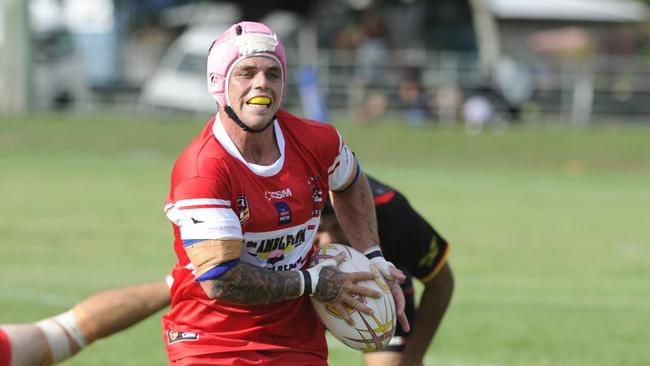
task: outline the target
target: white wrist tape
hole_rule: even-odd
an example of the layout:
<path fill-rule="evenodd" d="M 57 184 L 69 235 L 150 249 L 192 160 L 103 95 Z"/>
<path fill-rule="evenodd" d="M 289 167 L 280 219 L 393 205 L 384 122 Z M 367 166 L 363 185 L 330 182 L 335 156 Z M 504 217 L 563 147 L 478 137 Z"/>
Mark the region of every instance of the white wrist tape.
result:
<path fill-rule="evenodd" d="M 38 322 L 35 325 L 42 331 L 46 338 L 51 351 L 53 363 L 66 359 L 87 345 L 85 337 L 77 326 L 75 316 L 73 310 L 71 310 L 55 317 L 46 319 Z M 77 343 L 72 345 L 72 342 Z"/>
<path fill-rule="evenodd" d="M 384 258 L 379 245 L 375 245 L 362 252 L 379 270 L 384 278 L 389 281 L 394 279 L 390 272 L 390 268 L 395 266 Z"/>
<path fill-rule="evenodd" d="M 383 254 L 379 245 L 375 245 L 370 247 L 363 251 L 363 253 L 368 259 L 372 259 L 376 257 L 383 257 Z"/>
<path fill-rule="evenodd" d="M 300 271 L 301 277 L 301 295 L 306 294 L 311 296 L 316 289 L 319 279 L 320 272 L 323 267 L 330 266 L 336 266 L 337 262 L 332 258 L 328 258 L 322 260 L 316 265 L 312 267 L 305 270 Z"/>

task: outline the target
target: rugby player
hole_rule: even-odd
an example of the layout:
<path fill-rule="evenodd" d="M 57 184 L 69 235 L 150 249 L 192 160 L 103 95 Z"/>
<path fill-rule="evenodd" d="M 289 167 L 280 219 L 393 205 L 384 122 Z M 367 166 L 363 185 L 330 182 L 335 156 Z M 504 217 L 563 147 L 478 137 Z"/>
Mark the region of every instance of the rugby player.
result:
<path fill-rule="evenodd" d="M 309 297 L 334 307 L 351 324 L 352 319 L 343 308 L 352 307 L 368 314 L 372 310 L 357 300 L 360 296 L 380 296 L 377 292 L 356 283 L 376 277 L 370 272 L 342 273 L 336 266 L 342 256 L 323 265 L 306 268 L 321 213 L 328 191 L 350 245 L 367 255 L 390 283 L 397 306 L 398 317 L 407 330 L 403 293 L 397 281 L 406 279 L 403 273 L 383 257 L 379 244 L 374 206 L 368 184 L 357 160 L 333 126 L 303 119 L 280 110 L 286 91 L 286 60 L 283 46 L 277 36 L 263 23 L 241 22 L 233 25 L 214 41 L 208 52 L 207 63 L 208 90 L 217 102 L 219 110 L 178 158 L 172 172 L 170 193 L 165 203 L 165 211 L 173 226 L 175 251 L 179 261 L 173 269 L 172 307 L 163 318 L 163 333 L 170 365 L 214 365 L 218 364 L 259 365 L 327 365 L 327 349 L 323 325 L 313 309 Z"/>
<path fill-rule="evenodd" d="M 453 278 L 450 266 L 446 262 L 449 246 L 446 240 L 436 232 L 426 220 L 419 215 L 400 192 L 367 175 L 373 196 L 376 209 L 378 228 L 382 249 L 385 257 L 403 271 L 409 278 L 401 284 L 406 300 L 406 314 L 413 329 L 409 332 L 399 327 L 389 345 L 379 352 L 365 353 L 364 358 L 367 366 L 405 365 L 422 365 L 425 353 L 437 330 L 449 304 L 453 289 Z M 316 244 L 346 243 L 347 239 L 338 222 L 329 202 L 323 211 L 316 239 Z M 417 312 L 411 278 L 413 276 L 425 285 Z"/>

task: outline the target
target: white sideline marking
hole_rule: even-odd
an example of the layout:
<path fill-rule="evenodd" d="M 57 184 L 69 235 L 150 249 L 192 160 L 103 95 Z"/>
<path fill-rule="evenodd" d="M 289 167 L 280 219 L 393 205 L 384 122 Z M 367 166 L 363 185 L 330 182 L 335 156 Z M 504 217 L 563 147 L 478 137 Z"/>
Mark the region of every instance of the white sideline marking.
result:
<path fill-rule="evenodd" d="M 623 258 L 627 259 L 640 260 L 645 260 L 650 259 L 650 245 L 646 244 L 631 242 L 622 242 L 616 244 L 615 251 L 616 255 Z"/>
<path fill-rule="evenodd" d="M 437 360 L 433 357 L 429 357 L 425 356 L 425 364 L 429 364 L 433 366 L 504 366 L 503 364 L 497 363 L 478 363 L 467 361 L 458 360 L 449 362 L 447 361 Z"/>
<path fill-rule="evenodd" d="M 552 298 L 548 298 L 532 297 L 525 294 L 521 294 L 516 296 L 510 296 L 506 298 L 500 298 L 496 297 L 488 298 L 477 296 L 465 296 L 456 302 L 465 304 L 495 306 L 502 305 L 515 305 L 528 306 L 532 308 L 540 308 L 544 307 L 549 308 L 584 309 L 611 310 L 626 311 L 646 311 L 650 310 L 650 303 L 646 302 L 644 297 L 634 297 L 627 293 L 625 298 L 608 299 L 594 295 L 579 297 L 562 295 L 558 295 Z"/>
<path fill-rule="evenodd" d="M 45 292 L 28 289 L 10 288 L 0 289 L 0 300 L 24 301 L 49 306 L 71 306 L 77 303 L 81 299 L 78 297 L 66 294 Z"/>
<path fill-rule="evenodd" d="M 486 362 L 473 362 L 465 360 L 455 360 L 450 362 L 445 360 L 445 361 L 438 359 L 434 356 L 435 352 L 430 352 L 430 354 L 426 354 L 424 364 L 435 366 L 504 366 L 503 364 Z M 353 350 L 339 341 L 328 332 L 326 334 L 328 347 L 331 354 L 334 351 L 340 355 L 342 354 L 349 355 L 349 360 L 358 360 L 357 363 L 361 364 L 364 356 L 358 352 Z M 344 366 L 335 364 L 330 360 L 329 362 L 331 366 Z"/>

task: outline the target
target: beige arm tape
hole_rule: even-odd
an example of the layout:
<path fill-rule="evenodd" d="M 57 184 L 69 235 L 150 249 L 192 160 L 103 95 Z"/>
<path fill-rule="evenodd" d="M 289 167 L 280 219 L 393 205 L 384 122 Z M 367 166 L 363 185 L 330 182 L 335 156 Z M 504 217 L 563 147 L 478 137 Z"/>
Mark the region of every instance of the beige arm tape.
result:
<path fill-rule="evenodd" d="M 223 240 L 207 240 L 185 247 L 185 250 L 196 271 L 195 277 L 199 277 L 206 272 L 220 264 L 240 257 L 243 241 L 236 239 L 227 239 Z"/>

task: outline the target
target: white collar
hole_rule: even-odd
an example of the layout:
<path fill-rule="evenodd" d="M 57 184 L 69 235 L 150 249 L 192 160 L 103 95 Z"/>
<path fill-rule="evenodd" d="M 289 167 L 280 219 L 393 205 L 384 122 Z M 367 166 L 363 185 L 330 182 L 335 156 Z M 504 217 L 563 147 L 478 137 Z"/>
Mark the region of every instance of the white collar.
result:
<path fill-rule="evenodd" d="M 285 154 L 285 141 L 277 119 L 273 120 L 273 126 L 277 140 L 280 156 L 275 162 L 270 165 L 259 165 L 250 163 L 245 160 L 232 140 L 225 130 L 223 126 L 218 113 L 215 116 L 215 120 L 213 126 L 213 134 L 229 154 L 236 158 L 246 165 L 249 169 L 258 175 L 267 177 L 277 174 L 283 166 Z"/>

